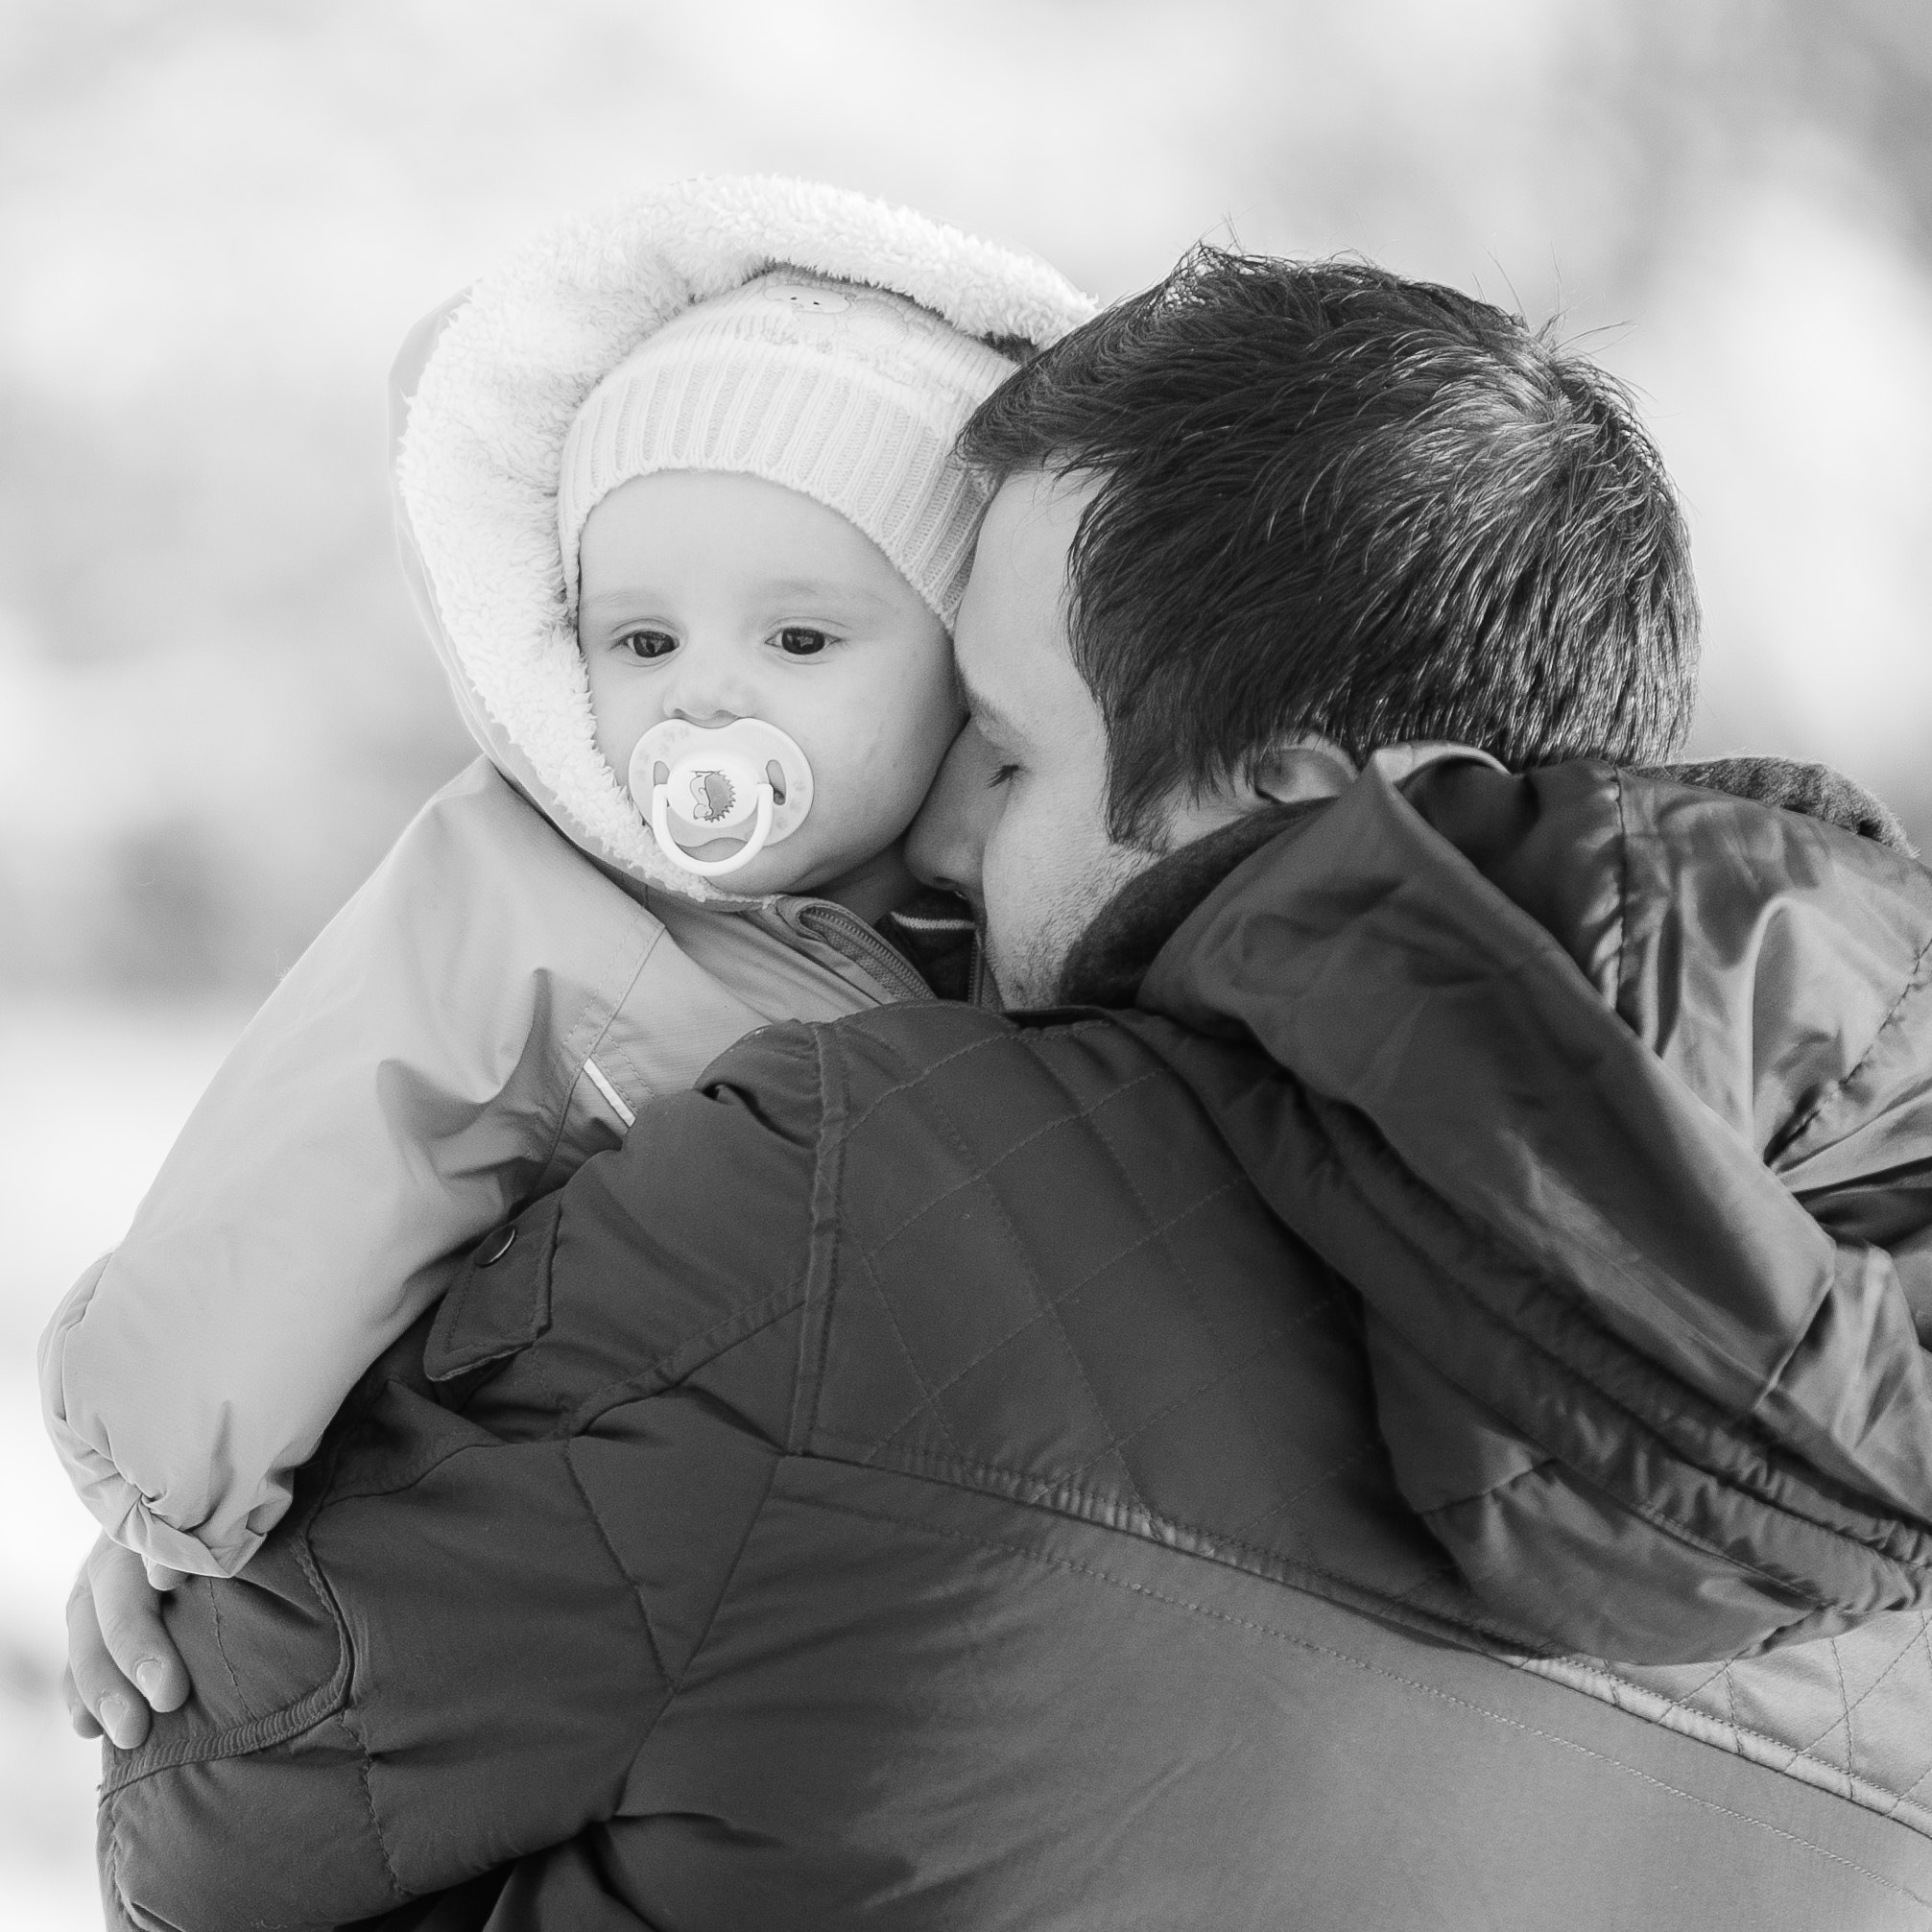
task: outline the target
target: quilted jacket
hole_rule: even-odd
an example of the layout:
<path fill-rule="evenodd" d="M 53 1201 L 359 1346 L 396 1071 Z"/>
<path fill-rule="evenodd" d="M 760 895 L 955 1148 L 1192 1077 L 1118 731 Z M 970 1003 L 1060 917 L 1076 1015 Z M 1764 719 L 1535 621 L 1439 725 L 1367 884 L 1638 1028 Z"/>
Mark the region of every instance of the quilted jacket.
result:
<path fill-rule="evenodd" d="M 246 1579 L 195 1585 L 169 1610 L 198 1694 L 133 1755 L 108 1750 L 101 1841 L 109 1914 L 119 1925 L 564 1928 L 888 1927 L 1784 1928 L 1932 1927 L 1932 1401 L 1913 1318 L 1932 1305 L 1932 876 L 1849 834 L 1690 788 L 1574 765 L 1517 779 L 1453 766 L 1394 790 L 1381 776 L 1183 852 L 1128 890 L 1075 962 L 1069 992 L 1115 1002 L 1018 1018 L 933 1003 L 756 1035 L 480 1249 L 441 1310 L 366 1378 Z"/>

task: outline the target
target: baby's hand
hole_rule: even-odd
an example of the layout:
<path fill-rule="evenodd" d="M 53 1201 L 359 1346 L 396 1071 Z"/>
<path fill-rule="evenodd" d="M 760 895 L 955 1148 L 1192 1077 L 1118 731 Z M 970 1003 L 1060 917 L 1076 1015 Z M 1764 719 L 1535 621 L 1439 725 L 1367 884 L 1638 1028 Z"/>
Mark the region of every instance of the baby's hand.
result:
<path fill-rule="evenodd" d="M 185 1702 L 191 1688 L 186 1669 L 161 1624 L 158 1596 L 141 1558 L 103 1537 L 97 1541 L 82 1568 L 67 1603 L 69 1656 L 62 1686 L 73 1728 L 84 1739 L 106 1733 L 120 1750 L 135 1750 L 147 1736 L 153 1711 L 172 1711 Z M 179 1573 L 163 1569 L 169 1588 L 181 1580 Z"/>

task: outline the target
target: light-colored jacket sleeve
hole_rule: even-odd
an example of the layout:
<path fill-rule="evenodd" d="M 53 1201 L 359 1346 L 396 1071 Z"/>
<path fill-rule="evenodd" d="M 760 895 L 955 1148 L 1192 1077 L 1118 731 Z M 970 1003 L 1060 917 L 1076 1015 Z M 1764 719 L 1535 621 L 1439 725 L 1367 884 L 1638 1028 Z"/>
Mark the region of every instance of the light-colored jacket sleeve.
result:
<path fill-rule="evenodd" d="M 621 1136 L 631 1112 L 652 1090 L 683 1084 L 757 1017 L 694 985 L 679 960 L 645 973 L 665 934 L 658 921 L 588 861 L 485 761 L 478 761 L 426 806 L 377 871 L 267 1001 L 190 1117 L 118 1250 L 81 1279 L 41 1340 L 41 1383 L 51 1435 L 86 1505 L 115 1538 L 155 1562 L 202 1574 L 236 1573 L 287 1506 L 291 1480 L 358 1375 L 440 1293 L 451 1259 L 513 1207 Z M 653 1025 L 657 991 L 672 1003 Z"/>

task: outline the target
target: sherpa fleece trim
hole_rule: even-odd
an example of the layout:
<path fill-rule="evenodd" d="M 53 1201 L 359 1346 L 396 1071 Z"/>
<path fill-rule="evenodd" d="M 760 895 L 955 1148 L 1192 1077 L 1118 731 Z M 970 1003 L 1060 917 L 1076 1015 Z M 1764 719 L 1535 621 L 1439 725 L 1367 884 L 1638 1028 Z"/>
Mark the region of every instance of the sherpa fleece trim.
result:
<path fill-rule="evenodd" d="M 704 901 L 734 896 L 668 864 L 595 742 L 588 689 L 565 588 L 555 502 L 562 447 L 574 417 L 595 384 L 647 337 L 682 310 L 782 264 L 890 290 L 932 309 L 966 334 L 1050 344 L 1094 313 L 1094 304 L 1042 262 L 866 197 L 804 181 L 761 177 L 698 179 L 639 194 L 600 216 L 573 219 L 538 236 L 474 288 L 437 339 L 412 403 L 397 458 L 399 496 L 433 591 L 452 678 L 468 687 L 507 744 L 478 728 L 484 747 L 578 845 L 645 883 Z"/>

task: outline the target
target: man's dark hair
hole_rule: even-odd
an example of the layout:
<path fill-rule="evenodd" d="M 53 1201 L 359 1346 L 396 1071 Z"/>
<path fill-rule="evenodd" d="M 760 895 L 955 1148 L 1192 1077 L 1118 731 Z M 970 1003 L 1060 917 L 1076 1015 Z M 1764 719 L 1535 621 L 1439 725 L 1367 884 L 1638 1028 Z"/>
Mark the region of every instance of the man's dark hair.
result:
<path fill-rule="evenodd" d="M 1283 734 L 1319 731 L 1360 758 L 1386 742 L 1445 738 L 1483 748 L 1515 769 L 1583 755 L 1628 764 L 1667 758 L 1684 734 L 1694 695 L 1699 620 L 1685 529 L 1671 485 L 1622 388 L 1598 369 L 1489 303 L 1355 262 L 1291 262 L 1201 247 L 1156 288 L 1107 310 L 1014 374 L 966 425 L 961 454 L 995 483 L 1035 466 L 1099 479 L 1068 557 L 1068 624 L 1073 658 L 1101 708 L 1109 745 L 1109 825 L 1115 839 L 1150 844 L 1157 809 L 1167 797 L 1242 775 Z"/>

